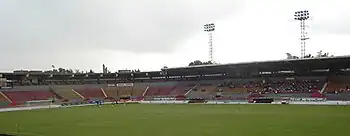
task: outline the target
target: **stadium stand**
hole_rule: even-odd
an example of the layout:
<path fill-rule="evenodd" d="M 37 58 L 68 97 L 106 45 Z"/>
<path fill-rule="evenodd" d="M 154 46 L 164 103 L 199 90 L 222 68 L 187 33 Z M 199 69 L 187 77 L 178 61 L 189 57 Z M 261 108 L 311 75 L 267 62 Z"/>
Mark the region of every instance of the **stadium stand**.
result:
<path fill-rule="evenodd" d="M 73 93 L 73 88 L 70 86 L 56 86 L 52 87 L 53 91 L 58 95 L 67 101 L 71 101 L 80 100 L 82 99 L 82 97 L 78 95 L 74 92 Z"/>
<path fill-rule="evenodd" d="M 117 88 L 118 87 L 112 86 L 108 86 L 103 88 L 108 98 L 114 98 L 114 99 L 118 97 Z"/>
<path fill-rule="evenodd" d="M 130 71 L 104 74 L 98 73 L 87 73 L 70 75 L 66 73 L 54 73 L 54 75 L 39 72 L 34 74 L 28 71 L 13 73 L 3 73 L 3 77 L 11 81 L 14 88 L 3 92 L 8 98 L 21 102 L 29 100 L 46 99 L 53 96 L 64 101 L 82 101 L 84 97 L 91 98 L 103 98 L 107 97 L 116 98 L 127 96 L 123 99 L 145 98 L 190 99 L 219 99 L 242 100 L 249 100 L 253 98 L 266 97 L 278 99 L 291 98 L 326 98 L 330 100 L 350 100 L 350 75 L 349 56 L 343 56 L 341 57 L 315 58 L 259 62 L 252 62 L 232 64 L 219 64 L 195 66 L 175 68 L 164 68 L 160 71 L 146 72 L 136 72 Z M 0 101 L 5 101 L 4 96 L 0 96 Z M 69 82 L 67 86 L 67 81 L 80 81 L 78 82 Z M 113 84 L 113 86 L 107 86 L 107 84 Z"/>
<path fill-rule="evenodd" d="M 258 79 L 252 78 L 248 79 L 250 78 L 246 79 L 236 80 L 231 80 L 225 81 L 219 84 L 216 90 L 216 92 L 219 92 L 225 95 L 235 94 L 240 93 L 257 92 L 261 91 L 262 89 L 261 81 Z"/>
<path fill-rule="evenodd" d="M 117 87 L 117 95 L 121 97 L 126 97 L 131 96 L 131 95 L 133 91 L 133 87 L 131 86 L 121 86 Z"/>
<path fill-rule="evenodd" d="M 74 90 L 84 97 L 84 98 L 89 99 L 100 99 L 105 98 L 105 97 L 101 89 L 102 88 L 93 88 L 85 87 L 83 88 L 73 88 L 73 90 Z"/>
<path fill-rule="evenodd" d="M 6 97 L 8 96 L 4 96 L 6 95 L 0 91 L 0 107 L 7 107 L 10 103 L 10 102 Z"/>
<path fill-rule="evenodd" d="M 212 97 L 211 94 L 216 91 L 217 86 L 212 84 L 197 84 L 196 87 L 195 86 L 187 96 L 190 98 L 208 98 Z"/>
<path fill-rule="evenodd" d="M 330 77 L 329 80 L 328 84 L 325 90 L 326 93 L 335 93 L 350 92 L 350 78 L 345 76 L 338 76 L 334 77 Z"/>
<path fill-rule="evenodd" d="M 294 79 L 287 79 L 277 80 L 273 80 L 272 84 L 269 85 L 268 91 L 275 92 L 284 93 L 303 92 L 316 92 L 321 90 L 325 82 L 323 81 L 325 80 L 317 79 L 296 79 L 292 78 Z"/>
<path fill-rule="evenodd" d="M 174 87 L 162 87 L 150 86 L 147 91 L 145 95 L 146 96 L 165 96 L 170 95 L 170 93 Z"/>
<path fill-rule="evenodd" d="M 52 91 L 44 90 L 36 91 L 32 91 L 28 90 L 30 91 L 6 91 L 2 92 L 13 102 L 17 102 L 15 103 L 19 104 L 23 103 L 27 101 L 38 100 L 46 100 L 56 98 L 56 95 L 51 92 Z"/>
<path fill-rule="evenodd" d="M 174 88 L 170 93 L 169 95 L 173 96 L 184 95 L 188 92 L 186 91 L 188 91 L 194 86 L 190 86 L 188 87 L 187 85 L 181 84 L 177 84 Z"/>
<path fill-rule="evenodd" d="M 146 90 L 148 86 L 149 85 L 141 83 L 138 83 L 134 84 L 134 85 L 132 93 L 132 96 L 142 96 L 143 94 Z"/>
<path fill-rule="evenodd" d="M 176 82 L 166 82 L 162 83 L 152 83 L 150 84 L 148 89 L 145 95 L 146 96 L 170 96 L 171 92 L 176 88 Z"/>

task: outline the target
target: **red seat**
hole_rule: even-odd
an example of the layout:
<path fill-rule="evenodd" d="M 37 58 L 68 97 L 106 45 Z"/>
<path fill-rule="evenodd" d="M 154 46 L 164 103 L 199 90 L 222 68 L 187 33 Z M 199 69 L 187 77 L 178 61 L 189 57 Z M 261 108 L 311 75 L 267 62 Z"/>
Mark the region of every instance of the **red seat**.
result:
<path fill-rule="evenodd" d="M 100 88 L 86 88 L 82 89 L 74 89 L 74 90 L 84 97 L 87 98 L 103 98 L 105 97 Z"/>
<path fill-rule="evenodd" d="M 49 91 L 4 91 L 3 93 L 12 101 L 14 101 L 18 103 L 22 103 L 26 101 L 37 100 L 46 100 L 52 98 L 56 98 L 56 95 Z"/>
<path fill-rule="evenodd" d="M 174 86 L 168 87 L 168 86 L 166 87 L 149 87 L 149 88 L 146 93 L 145 96 L 166 96 L 171 94 L 171 93 L 175 88 Z"/>

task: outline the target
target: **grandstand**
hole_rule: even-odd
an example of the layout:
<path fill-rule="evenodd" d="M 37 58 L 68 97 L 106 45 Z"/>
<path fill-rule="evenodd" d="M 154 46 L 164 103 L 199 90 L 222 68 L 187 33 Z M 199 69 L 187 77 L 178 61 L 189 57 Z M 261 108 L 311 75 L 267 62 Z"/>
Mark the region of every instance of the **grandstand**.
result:
<path fill-rule="evenodd" d="M 267 97 L 276 99 L 295 98 L 328 98 L 331 100 L 350 100 L 349 95 L 349 65 L 350 57 L 328 57 L 326 58 L 315 58 L 272 61 L 243 63 L 229 64 L 219 64 L 196 66 L 173 68 L 165 68 L 160 71 L 146 72 L 125 72 L 119 73 L 117 78 L 111 79 L 115 74 L 100 76 L 100 73 L 76 74 L 75 76 L 65 73 L 58 73 L 57 79 L 50 74 L 37 72 L 7 73 L 2 73 L 3 76 L 9 80 L 13 80 L 16 84 L 13 89 L 2 90 L 0 100 L 5 102 L 22 103 L 26 101 L 56 98 L 61 101 L 84 101 L 90 99 L 115 99 L 124 98 L 139 99 L 144 97 L 148 99 L 157 98 L 161 98 L 202 99 L 208 99 L 233 100 L 244 100 L 248 101 L 254 98 Z M 29 79 L 36 79 L 40 76 L 44 80 L 36 82 L 34 87 L 32 83 L 28 83 Z M 88 82 L 65 82 L 65 79 L 74 80 L 80 80 L 85 77 Z M 53 85 L 46 81 L 56 81 Z M 27 81 L 20 81 L 25 78 Z M 55 85 L 58 83 L 62 85 Z"/>

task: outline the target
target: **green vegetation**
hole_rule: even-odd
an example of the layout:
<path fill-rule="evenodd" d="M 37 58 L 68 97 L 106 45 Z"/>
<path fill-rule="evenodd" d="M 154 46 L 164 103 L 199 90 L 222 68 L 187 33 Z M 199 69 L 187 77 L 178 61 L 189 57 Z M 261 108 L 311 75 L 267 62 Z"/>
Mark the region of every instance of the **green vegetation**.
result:
<path fill-rule="evenodd" d="M 85 107 L 49 109 L 26 111 L 0 113 L 0 133 L 6 133 L 15 134 L 19 136 L 114 136 L 118 135 L 127 136 L 261 136 L 350 136 L 350 107 L 340 106 L 317 106 L 295 105 L 146 105 L 130 104 L 125 107 L 121 104 L 114 107 L 111 105 L 105 105 L 101 108 L 93 106 Z"/>

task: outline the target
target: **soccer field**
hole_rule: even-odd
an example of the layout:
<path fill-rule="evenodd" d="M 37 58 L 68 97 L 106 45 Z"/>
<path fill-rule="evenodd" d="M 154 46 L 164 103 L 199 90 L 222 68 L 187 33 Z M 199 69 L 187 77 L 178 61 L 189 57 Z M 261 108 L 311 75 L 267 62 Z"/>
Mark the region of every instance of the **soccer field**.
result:
<path fill-rule="evenodd" d="M 84 107 L 48 109 L 25 111 L 0 113 L 0 133 L 13 134 L 19 136 L 106 136 L 115 136 L 119 135 L 126 136 L 260 136 L 350 136 L 350 107 L 338 106 L 318 106 L 296 105 L 150 105 L 130 104 L 125 107 L 121 104 L 114 107 L 111 105 L 105 105 L 101 108 L 93 106 Z"/>

